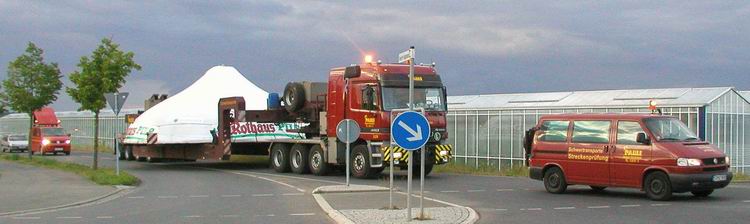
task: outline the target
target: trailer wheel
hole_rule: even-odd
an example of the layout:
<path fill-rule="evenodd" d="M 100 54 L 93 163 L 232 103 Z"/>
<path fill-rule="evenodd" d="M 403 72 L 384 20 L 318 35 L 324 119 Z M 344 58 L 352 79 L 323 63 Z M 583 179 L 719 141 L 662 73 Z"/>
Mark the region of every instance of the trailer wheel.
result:
<path fill-rule="evenodd" d="M 369 151 L 368 153 L 367 145 L 359 144 L 354 147 L 350 158 L 351 166 L 350 165 L 352 176 L 363 179 L 367 178 L 367 179 L 375 177 L 378 173 L 375 167 L 371 169 Z"/>
<path fill-rule="evenodd" d="M 311 173 L 318 176 L 322 176 L 326 175 L 329 171 L 329 166 L 324 158 L 324 153 L 320 145 L 315 145 L 311 147 L 309 154 L 309 162 L 308 162 Z"/>
<path fill-rule="evenodd" d="M 125 148 L 125 152 L 124 154 L 125 160 L 134 160 L 134 157 L 132 151 L 132 147 L 130 146 L 126 146 Z"/>
<path fill-rule="evenodd" d="M 285 108 L 289 113 L 296 112 L 304 106 L 305 98 L 304 86 L 300 83 L 296 82 L 291 82 L 286 85 L 283 97 Z"/>
<path fill-rule="evenodd" d="M 290 169 L 289 162 L 290 158 L 289 154 L 290 150 L 288 144 L 281 143 L 277 143 L 272 146 L 271 155 L 271 165 L 275 171 L 280 173 L 289 172 L 289 167 Z"/>
<path fill-rule="evenodd" d="M 309 167 L 307 164 L 309 160 L 308 158 L 309 150 L 308 146 L 304 144 L 294 144 L 291 148 L 291 153 L 290 151 L 291 159 L 290 163 L 292 172 L 299 174 L 309 173 Z"/>

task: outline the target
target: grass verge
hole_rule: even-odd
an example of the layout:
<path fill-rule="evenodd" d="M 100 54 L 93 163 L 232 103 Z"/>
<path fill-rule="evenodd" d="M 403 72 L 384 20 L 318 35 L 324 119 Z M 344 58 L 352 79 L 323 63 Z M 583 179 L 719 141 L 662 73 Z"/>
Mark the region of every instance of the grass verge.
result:
<path fill-rule="evenodd" d="M 93 152 L 94 150 L 93 145 L 86 145 L 72 144 L 71 149 L 71 151 L 80 152 Z M 101 153 L 113 153 L 114 149 L 106 145 L 100 144 L 99 146 L 99 150 L 97 150 Z"/>
<path fill-rule="evenodd" d="M 433 167 L 433 172 L 438 173 L 468 174 L 475 175 L 500 176 L 513 176 L 528 177 L 528 167 L 524 166 L 504 167 L 500 170 L 495 166 L 481 165 L 477 167 L 454 163 L 447 163 L 449 164 L 437 165 Z"/>
<path fill-rule="evenodd" d="M 119 177 L 116 173 L 114 169 L 108 168 L 100 168 L 96 170 L 91 169 L 90 167 L 79 164 L 66 162 L 62 162 L 52 159 L 34 157 L 32 160 L 25 156 L 20 156 L 16 153 L 11 155 L 0 155 L 0 159 L 43 168 L 54 169 L 74 173 L 87 178 L 97 184 L 102 185 L 122 185 L 133 186 L 138 184 L 140 180 L 134 176 L 121 170 Z"/>
<path fill-rule="evenodd" d="M 738 172 L 734 172 L 732 182 L 750 182 L 750 176 L 743 173 Z"/>

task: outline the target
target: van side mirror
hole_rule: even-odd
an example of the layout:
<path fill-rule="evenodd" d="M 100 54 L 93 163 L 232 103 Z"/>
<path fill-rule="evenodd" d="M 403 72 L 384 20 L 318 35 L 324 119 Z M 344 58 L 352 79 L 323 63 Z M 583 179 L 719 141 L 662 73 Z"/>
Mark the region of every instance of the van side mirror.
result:
<path fill-rule="evenodd" d="M 355 65 L 357 66 L 350 66 L 345 68 L 344 77 L 347 78 L 352 78 L 359 77 L 361 74 L 361 69 L 359 65 Z"/>
<path fill-rule="evenodd" d="M 651 143 L 650 139 L 648 139 L 645 133 L 638 133 L 637 135 L 636 142 L 642 144 L 646 145 L 650 145 Z"/>

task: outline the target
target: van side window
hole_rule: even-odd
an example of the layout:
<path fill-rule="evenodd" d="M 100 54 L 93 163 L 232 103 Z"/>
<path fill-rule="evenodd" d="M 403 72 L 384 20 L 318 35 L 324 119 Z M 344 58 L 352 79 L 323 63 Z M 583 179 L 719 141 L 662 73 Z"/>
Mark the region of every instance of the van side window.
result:
<path fill-rule="evenodd" d="M 609 137 L 611 122 L 609 121 L 574 121 L 574 124 L 572 138 L 572 142 L 581 143 L 609 143 Z"/>
<path fill-rule="evenodd" d="M 555 142 L 565 142 L 567 139 L 567 134 L 570 121 L 543 121 L 541 128 L 542 133 L 538 136 L 540 141 Z"/>
<path fill-rule="evenodd" d="M 636 141 L 638 133 L 645 133 L 638 122 L 628 121 L 619 121 L 618 124 L 617 140 L 617 144 L 636 145 L 641 144 Z"/>

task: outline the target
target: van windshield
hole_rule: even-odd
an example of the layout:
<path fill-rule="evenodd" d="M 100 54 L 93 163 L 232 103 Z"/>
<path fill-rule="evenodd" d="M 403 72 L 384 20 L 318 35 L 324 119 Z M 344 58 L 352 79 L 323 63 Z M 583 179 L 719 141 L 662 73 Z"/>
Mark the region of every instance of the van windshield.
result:
<path fill-rule="evenodd" d="M 18 135 L 12 135 L 10 136 L 9 137 L 9 141 L 23 141 L 27 140 L 26 136 Z"/>
<path fill-rule="evenodd" d="M 657 141 L 696 141 L 700 140 L 684 123 L 679 120 L 675 118 L 646 118 L 645 121 L 647 127 L 652 133 L 655 137 Z"/>
<path fill-rule="evenodd" d="M 42 132 L 44 136 L 61 136 L 65 135 L 65 134 L 62 128 L 42 128 Z"/>

